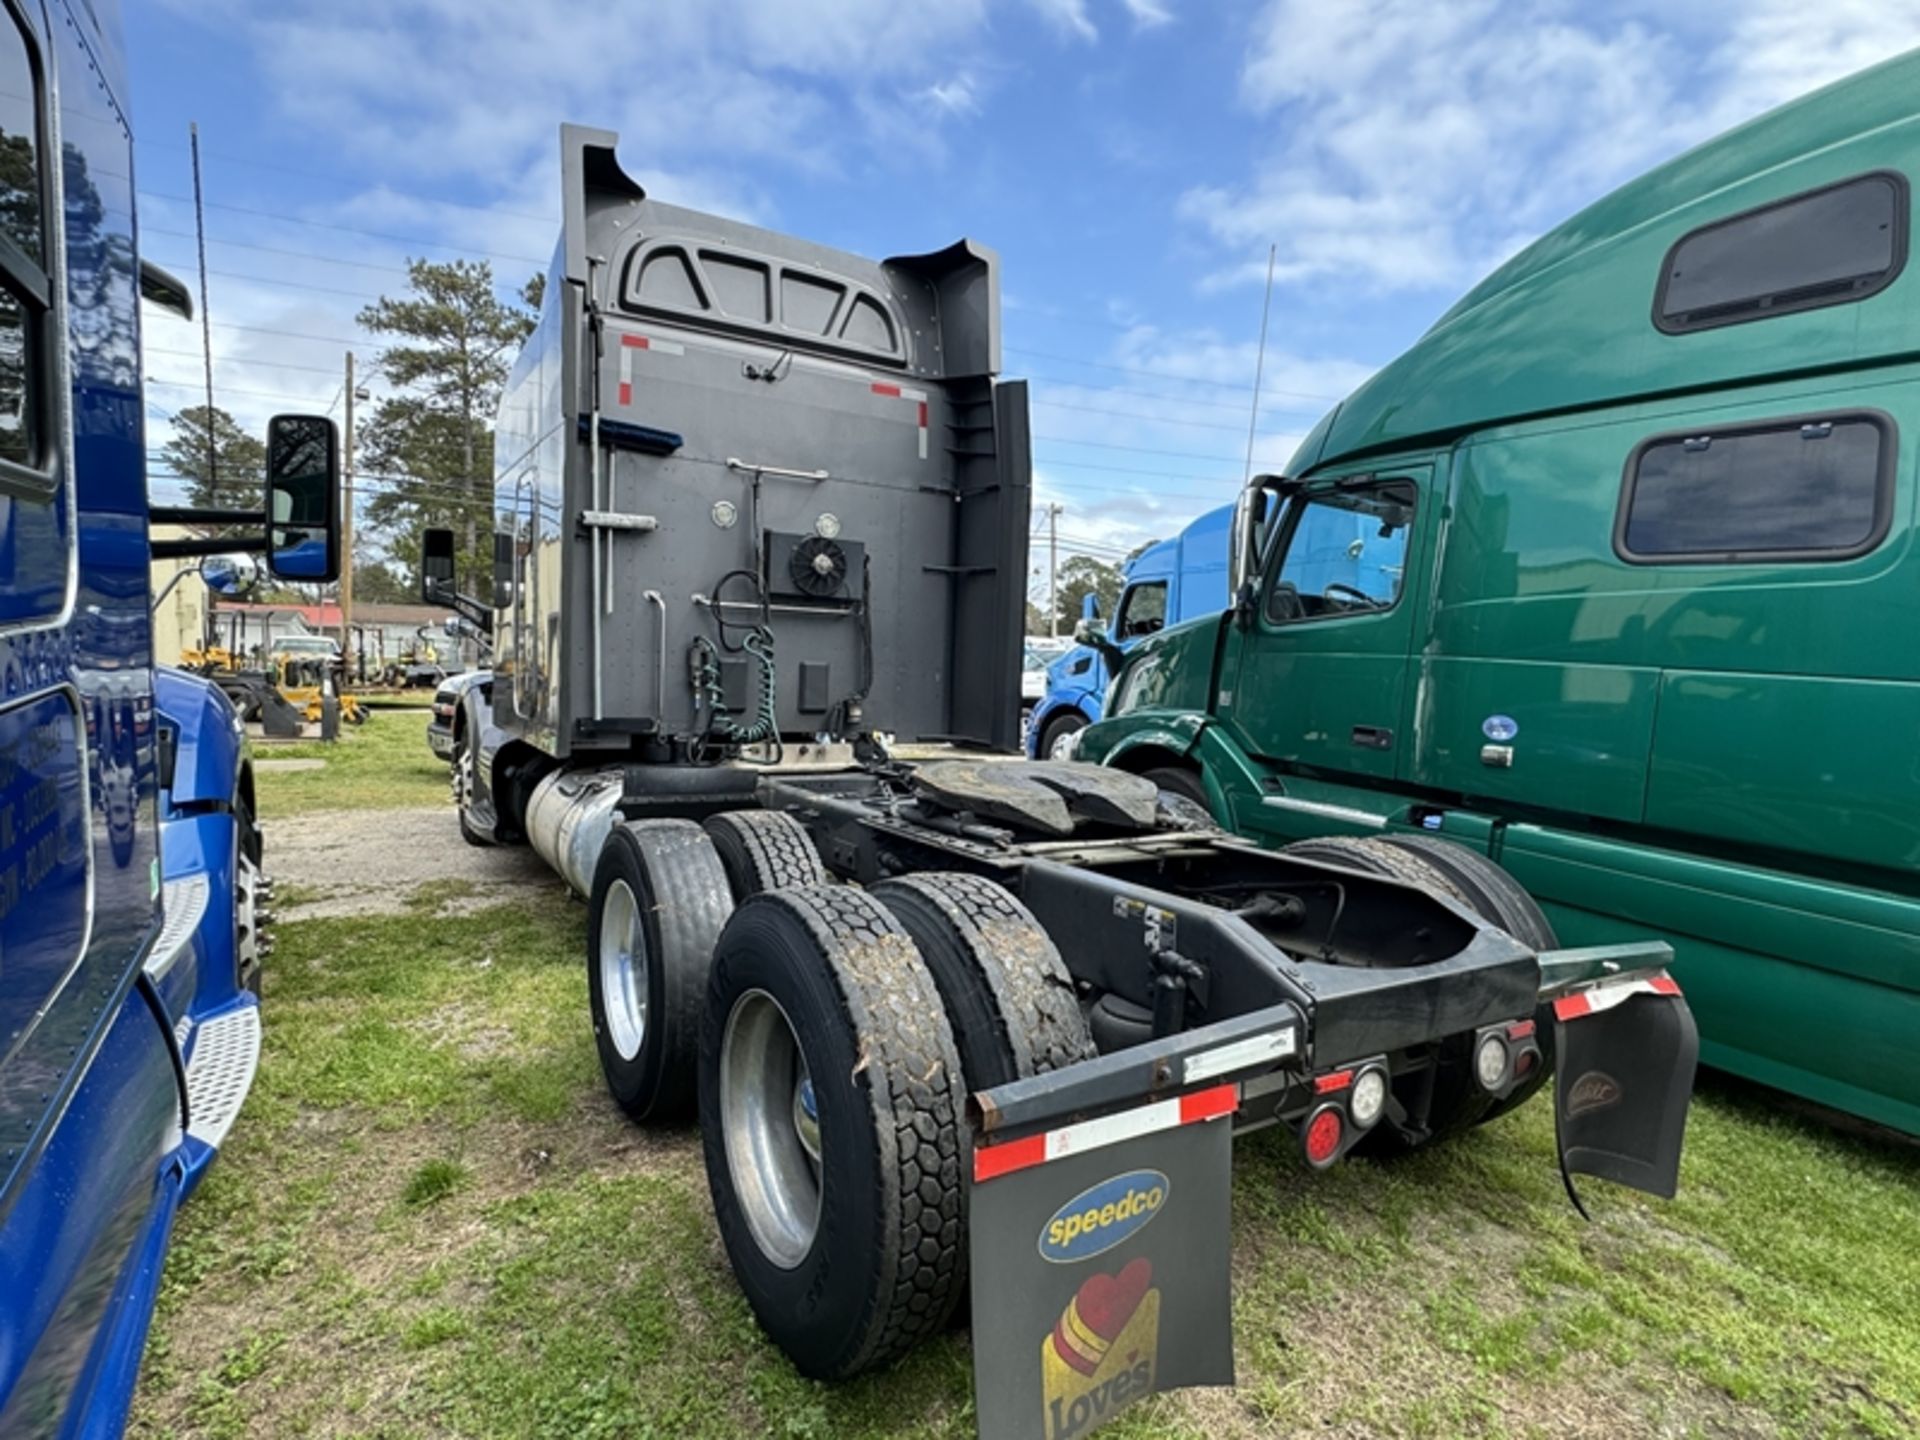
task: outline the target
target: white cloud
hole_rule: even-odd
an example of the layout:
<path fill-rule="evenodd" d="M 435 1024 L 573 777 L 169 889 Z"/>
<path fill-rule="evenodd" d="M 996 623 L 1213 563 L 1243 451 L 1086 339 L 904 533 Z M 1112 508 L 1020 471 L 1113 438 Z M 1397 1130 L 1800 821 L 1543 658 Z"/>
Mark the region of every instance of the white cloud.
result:
<path fill-rule="evenodd" d="M 1153 28 L 1170 22 L 1173 16 L 1163 0 L 1123 0 L 1124 6 L 1139 28 Z"/>
<path fill-rule="evenodd" d="M 1259 282 L 1269 242 L 1278 245 L 1277 281 L 1291 285 L 1343 277 L 1382 291 L 1457 289 L 1604 191 L 1718 130 L 1920 41 L 1920 0 L 1846 0 L 1816 9 L 1796 0 L 1765 0 L 1683 17 L 1693 28 L 1683 33 L 1669 13 L 1631 0 L 1607 10 L 1566 0 L 1363 0 L 1332 7 L 1306 0 L 1271 0 L 1255 23 L 1241 78 L 1241 100 L 1269 129 L 1255 172 L 1239 181 L 1196 184 L 1181 197 L 1178 211 L 1231 255 L 1212 276 L 1211 286 Z"/>
<path fill-rule="evenodd" d="M 1089 15 L 1086 0 L 1030 0 L 1035 9 L 1064 34 L 1080 40 L 1092 41 L 1098 38 L 1098 32 Z"/>
<path fill-rule="evenodd" d="M 970 115 L 979 112 L 980 106 L 971 76 L 958 74 L 950 78 L 928 86 L 919 93 L 934 110 L 950 115 Z"/>

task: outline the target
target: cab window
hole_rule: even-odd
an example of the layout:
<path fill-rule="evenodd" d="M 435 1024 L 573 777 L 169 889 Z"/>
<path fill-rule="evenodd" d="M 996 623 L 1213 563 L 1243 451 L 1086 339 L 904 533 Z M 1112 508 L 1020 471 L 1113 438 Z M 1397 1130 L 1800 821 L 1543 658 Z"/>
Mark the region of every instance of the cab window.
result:
<path fill-rule="evenodd" d="M 1167 583 L 1163 581 L 1139 583 L 1128 590 L 1122 600 L 1115 626 L 1115 637 L 1121 641 L 1136 639 L 1156 633 L 1165 627 L 1167 615 Z"/>
<path fill-rule="evenodd" d="M 1415 487 L 1404 481 L 1366 481 L 1296 496 L 1283 522 L 1280 563 L 1267 596 L 1266 617 L 1277 624 L 1311 621 L 1389 610 L 1396 604 L 1402 590 L 1416 497 Z"/>

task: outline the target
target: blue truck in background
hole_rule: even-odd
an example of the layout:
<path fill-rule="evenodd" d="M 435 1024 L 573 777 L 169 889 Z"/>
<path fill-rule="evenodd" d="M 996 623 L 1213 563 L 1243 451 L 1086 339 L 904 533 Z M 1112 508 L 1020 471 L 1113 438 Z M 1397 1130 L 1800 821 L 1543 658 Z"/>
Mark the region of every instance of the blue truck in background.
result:
<path fill-rule="evenodd" d="M 1109 639 L 1121 649 L 1163 628 L 1206 613 L 1225 610 L 1230 603 L 1228 575 L 1232 505 L 1209 511 L 1193 521 L 1175 538 L 1149 546 L 1126 567 L 1122 589 L 1109 630 Z M 1098 650 L 1079 644 L 1048 666 L 1048 689 L 1032 710 L 1025 745 L 1032 759 L 1064 758 L 1070 737 L 1101 717 L 1110 674 Z"/>
<path fill-rule="evenodd" d="M 234 707 L 212 683 L 154 665 L 150 617 L 152 561 L 262 552 L 276 576 L 329 582 L 338 565 L 338 458 L 332 423 L 320 417 L 278 416 L 269 426 L 265 505 L 257 513 L 149 506 L 139 301 L 189 311 L 185 288 L 139 258 L 123 60 L 115 6 L 86 0 L 7 0 L 0 14 L 0 973 L 0 1436 L 116 1436 L 123 1429 L 175 1211 L 205 1172 L 250 1086 L 259 1050 L 258 980 L 266 897 L 250 758 Z"/>
<path fill-rule="evenodd" d="M 1129 564 L 1105 641 L 1121 651 L 1168 626 L 1225 609 L 1231 604 L 1228 577 L 1232 505 L 1203 513 L 1173 539 L 1149 546 Z M 1377 599 L 1394 594 L 1400 570 L 1398 553 L 1388 554 L 1370 538 L 1364 519 L 1330 509 L 1297 538 L 1294 548 L 1308 566 L 1302 578 L 1317 595 L 1330 586 Z M 1071 755 L 1071 737 L 1102 717 L 1111 671 L 1097 648 L 1079 644 L 1048 667 L 1047 691 L 1033 709 L 1026 733 L 1026 748 L 1031 759 L 1065 759 Z"/>

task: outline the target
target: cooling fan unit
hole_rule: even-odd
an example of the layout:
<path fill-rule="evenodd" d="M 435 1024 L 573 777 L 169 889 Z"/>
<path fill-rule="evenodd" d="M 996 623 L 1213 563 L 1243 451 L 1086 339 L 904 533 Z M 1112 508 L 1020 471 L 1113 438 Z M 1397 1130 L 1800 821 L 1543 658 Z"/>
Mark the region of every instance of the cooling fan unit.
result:
<path fill-rule="evenodd" d="M 827 599 L 843 593 L 849 573 L 848 555 L 836 541 L 816 535 L 806 538 L 793 548 L 789 564 L 790 577 L 797 591 L 810 598 Z"/>

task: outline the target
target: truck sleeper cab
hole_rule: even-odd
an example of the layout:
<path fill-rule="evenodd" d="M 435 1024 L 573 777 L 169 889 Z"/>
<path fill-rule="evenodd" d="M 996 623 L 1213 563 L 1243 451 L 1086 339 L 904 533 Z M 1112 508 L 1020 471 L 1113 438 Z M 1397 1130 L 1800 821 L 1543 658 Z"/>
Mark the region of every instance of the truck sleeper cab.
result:
<path fill-rule="evenodd" d="M 908 744 L 962 743 L 1010 751 L 1017 745 L 1030 463 L 1025 385 L 1001 380 L 997 256 L 972 242 L 877 261 L 653 200 L 619 166 L 616 135 L 567 125 L 561 131 L 564 224 L 538 322 L 517 360 L 499 404 L 491 596 L 454 596 L 452 536 L 435 534 L 424 573 L 429 601 L 453 601 L 492 634 L 491 683 L 463 696 L 462 829 L 476 842 L 558 842 L 535 792 L 595 768 L 607 783 L 593 831 L 603 835 L 616 800 L 674 815 L 749 803 L 762 766 L 851 762 L 853 746 L 879 735 Z"/>
<path fill-rule="evenodd" d="M 1915 436 L 1920 434 L 1920 287 L 1908 267 L 1920 118 L 1912 99 L 1920 57 L 1908 55 L 1825 89 L 1698 148 L 1592 206 L 1503 266 L 1315 428 L 1280 480 L 1265 478 L 1242 505 L 1235 613 L 1158 635 L 1128 658 L 1106 721 L 1081 737 L 1080 756 L 1134 769 L 1182 765 L 1223 824 L 1273 845 L 1316 836 L 1431 832 L 1496 858 L 1540 901 L 1562 941 L 1587 945 L 1651 930 L 1672 940 L 1710 1064 L 1915 1135 L 1920 1124 L 1920 778 L 1909 753 L 1920 724 L 1920 654 L 1908 636 L 1920 583 Z M 1320 515 L 1348 515 L 1391 588 L 1329 584 L 1301 539 Z"/>

